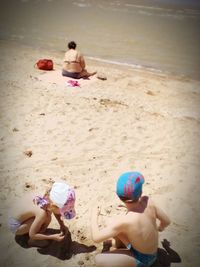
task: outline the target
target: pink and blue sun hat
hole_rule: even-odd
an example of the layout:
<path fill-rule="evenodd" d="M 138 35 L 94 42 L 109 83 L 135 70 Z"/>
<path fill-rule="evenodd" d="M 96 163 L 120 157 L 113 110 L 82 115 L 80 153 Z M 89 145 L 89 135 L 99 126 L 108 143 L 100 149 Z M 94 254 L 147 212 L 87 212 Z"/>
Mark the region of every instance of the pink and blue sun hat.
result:
<path fill-rule="evenodd" d="M 61 216 L 66 219 L 70 219 L 74 218 L 76 214 L 75 209 L 75 193 L 74 189 L 64 182 L 55 182 L 52 187 L 49 196 L 52 202 L 59 208 Z"/>
<path fill-rule="evenodd" d="M 144 178 L 142 174 L 138 172 L 125 172 L 127 173 L 123 173 L 119 178 L 117 182 L 116 191 L 116 192 L 119 197 L 120 198 L 130 200 L 134 200 L 138 198 L 141 195 L 142 191 L 142 186 L 144 182 Z"/>

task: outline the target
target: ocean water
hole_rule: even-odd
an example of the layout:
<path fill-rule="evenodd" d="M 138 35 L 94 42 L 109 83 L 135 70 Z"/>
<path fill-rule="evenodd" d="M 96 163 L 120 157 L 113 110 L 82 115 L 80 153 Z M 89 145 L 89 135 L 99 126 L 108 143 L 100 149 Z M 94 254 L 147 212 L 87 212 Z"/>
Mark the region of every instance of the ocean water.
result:
<path fill-rule="evenodd" d="M 62 51 L 66 50 L 68 41 L 72 40 L 76 41 L 79 49 L 86 56 L 120 64 L 126 64 L 138 68 L 148 68 L 160 72 L 174 73 L 180 75 L 186 75 L 196 79 L 200 79 L 200 0 L 112 0 L 110 1 L 102 0 L 14 0 L 1 0 L 0 19 L 0 39 L 9 39 L 36 47 Z"/>

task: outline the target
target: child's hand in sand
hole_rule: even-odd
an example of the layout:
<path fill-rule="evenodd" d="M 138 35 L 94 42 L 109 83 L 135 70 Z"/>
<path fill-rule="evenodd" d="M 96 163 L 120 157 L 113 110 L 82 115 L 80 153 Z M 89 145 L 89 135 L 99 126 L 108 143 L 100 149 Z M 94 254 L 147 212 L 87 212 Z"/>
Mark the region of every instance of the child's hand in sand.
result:
<path fill-rule="evenodd" d="M 64 225 L 63 224 L 60 228 L 60 230 L 63 235 L 67 235 L 69 231 L 68 227 Z"/>
<path fill-rule="evenodd" d="M 65 234 L 64 236 L 62 232 L 58 234 L 54 234 L 53 236 L 53 240 L 60 242 L 63 240 L 64 240 L 65 236 Z"/>

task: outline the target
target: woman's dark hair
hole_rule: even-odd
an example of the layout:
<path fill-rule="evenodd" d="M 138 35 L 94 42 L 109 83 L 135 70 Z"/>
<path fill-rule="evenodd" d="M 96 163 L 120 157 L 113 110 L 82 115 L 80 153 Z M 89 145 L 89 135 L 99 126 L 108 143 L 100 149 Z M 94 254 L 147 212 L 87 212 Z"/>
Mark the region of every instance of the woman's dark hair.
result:
<path fill-rule="evenodd" d="M 76 49 L 76 43 L 73 41 L 72 41 L 68 43 L 68 48 L 71 49 Z"/>

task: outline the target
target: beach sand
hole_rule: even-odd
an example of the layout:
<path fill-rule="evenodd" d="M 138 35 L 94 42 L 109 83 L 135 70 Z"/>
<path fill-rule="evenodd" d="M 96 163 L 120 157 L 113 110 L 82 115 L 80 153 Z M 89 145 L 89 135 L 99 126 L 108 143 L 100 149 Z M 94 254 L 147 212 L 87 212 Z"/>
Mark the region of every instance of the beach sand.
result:
<path fill-rule="evenodd" d="M 142 172 L 145 178 L 144 193 L 150 195 L 170 216 L 172 223 L 160 236 L 159 248 L 162 248 L 161 240 L 166 239 L 170 242 L 172 249 L 181 257 L 181 263 L 172 263 L 165 266 L 179 266 L 184 267 L 199 266 L 200 241 L 199 226 L 199 184 L 200 152 L 199 142 L 200 120 L 200 82 L 188 78 L 164 74 L 157 74 L 138 69 L 99 62 L 90 59 L 86 60 L 89 72 L 95 70 L 106 75 L 107 80 L 103 81 L 94 76 L 87 80 L 79 80 L 80 87 L 67 87 L 68 78 L 61 77 L 60 72 L 63 54 L 17 44 L 13 41 L 0 41 L 1 50 L 0 121 L 1 121 L 0 144 L 1 161 L 0 166 L 0 238 L 0 266 L 8 267 L 25 266 L 48 266 L 61 267 L 94 266 L 94 255 L 102 251 L 102 244 L 94 244 L 91 239 L 90 230 L 90 208 L 97 203 L 102 206 L 102 224 L 105 217 L 124 212 L 119 206 L 120 202 L 115 194 L 115 184 L 119 175 L 125 171 L 134 170 Z M 72 242 L 70 250 L 64 245 L 55 242 L 49 249 L 24 248 L 16 242 L 13 235 L 7 228 L 7 211 L 12 203 L 23 197 L 25 192 L 42 193 L 55 181 L 61 178 L 76 188 L 76 218 L 65 222 L 71 233 Z M 53 58 L 55 71 L 46 72 L 34 68 L 35 62 L 41 58 Z M 51 224 L 51 228 L 58 229 L 58 224 L 54 219 Z"/>

